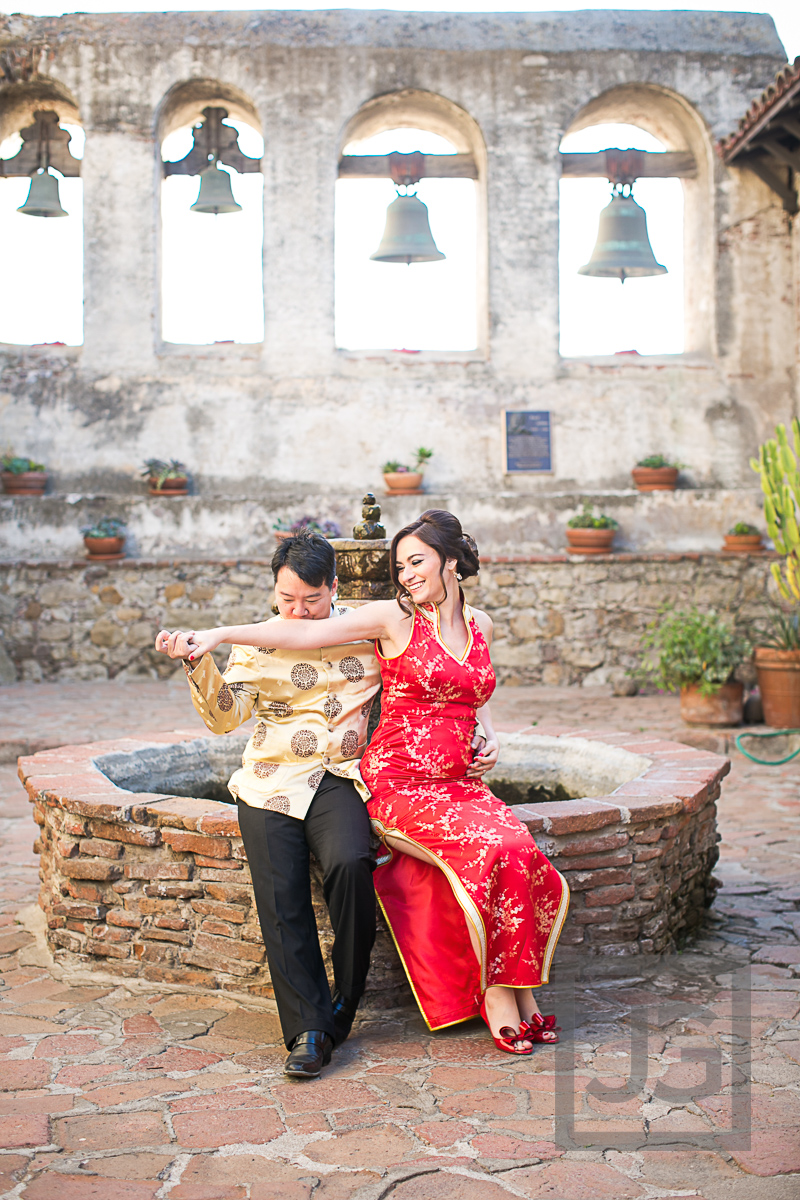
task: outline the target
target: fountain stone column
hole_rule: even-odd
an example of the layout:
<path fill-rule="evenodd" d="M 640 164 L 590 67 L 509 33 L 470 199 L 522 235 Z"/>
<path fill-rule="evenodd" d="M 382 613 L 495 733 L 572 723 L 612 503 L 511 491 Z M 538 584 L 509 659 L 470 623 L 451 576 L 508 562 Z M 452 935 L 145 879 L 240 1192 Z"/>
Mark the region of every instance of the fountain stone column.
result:
<path fill-rule="evenodd" d="M 366 493 L 362 500 L 362 520 L 353 528 L 353 538 L 331 538 L 331 543 L 336 553 L 339 584 L 338 599 L 347 604 L 380 599 L 391 599 L 396 594 L 389 575 L 389 559 L 390 541 L 386 536 L 386 529 L 380 522 L 381 510 L 373 493 Z"/>

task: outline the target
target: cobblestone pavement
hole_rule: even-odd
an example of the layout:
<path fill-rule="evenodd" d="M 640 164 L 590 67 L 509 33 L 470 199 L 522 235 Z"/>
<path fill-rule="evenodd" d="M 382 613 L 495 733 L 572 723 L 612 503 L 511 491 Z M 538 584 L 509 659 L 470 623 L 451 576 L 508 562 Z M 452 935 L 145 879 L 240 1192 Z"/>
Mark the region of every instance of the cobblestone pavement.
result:
<path fill-rule="evenodd" d="M 670 957 L 562 961 L 544 995 L 544 1010 L 558 1012 L 564 1030 L 560 1045 L 517 1060 L 497 1053 L 478 1021 L 431 1036 L 416 1012 L 404 1010 L 362 1020 L 319 1082 L 285 1082 L 277 1019 L 264 1005 L 239 1006 L 229 995 L 140 991 L 132 985 L 68 984 L 47 971 L 40 947 L 14 916 L 36 899 L 37 879 L 29 805 L 11 764 L 0 768 L 0 832 L 4 865 L 0 885 L 0 1193 L 32 1200 L 239 1200 L 504 1200 L 627 1200 L 638 1197 L 689 1196 L 715 1200 L 789 1200 L 800 1195 L 800 1076 L 800 882 L 797 874 L 800 815 L 800 759 L 781 767 L 758 767 L 737 755 L 720 803 L 722 887 L 701 939 Z M 69 740 L 196 725 L 181 681 L 21 686 L 3 688 L 5 751 L 22 740 L 28 748 Z M 501 727 L 513 728 L 542 718 L 595 728 L 646 729 L 676 736 L 677 702 L 667 697 L 610 698 L 605 690 L 504 688 L 495 705 Z"/>

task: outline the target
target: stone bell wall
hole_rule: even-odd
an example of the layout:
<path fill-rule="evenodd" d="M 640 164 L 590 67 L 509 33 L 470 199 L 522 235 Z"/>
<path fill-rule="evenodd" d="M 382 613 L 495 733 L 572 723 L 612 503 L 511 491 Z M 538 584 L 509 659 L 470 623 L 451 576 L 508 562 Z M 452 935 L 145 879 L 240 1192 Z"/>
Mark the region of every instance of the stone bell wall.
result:
<path fill-rule="evenodd" d="M 617 509 L 639 504 L 630 492 L 630 469 L 642 455 L 663 452 L 687 464 L 681 482 L 702 495 L 672 518 L 666 508 L 642 507 L 624 536 L 626 549 L 708 549 L 725 523 L 758 517 L 748 457 L 797 403 L 797 293 L 786 214 L 768 186 L 746 169 L 724 166 L 714 149 L 786 60 L 771 18 L 763 14 L 700 12 L 427 13 L 271 12 L 74 14 L 58 18 L 0 16 L 0 133 L 12 134 L 42 100 L 84 126 L 85 340 L 81 347 L 0 345 L 0 398 L 4 442 L 46 463 L 52 473 L 48 503 L 0 509 L 11 556 L 60 558 L 76 552 L 81 520 L 109 509 L 127 518 L 141 554 L 257 554 L 275 516 L 317 512 L 339 517 L 356 486 L 377 486 L 386 457 L 406 458 L 422 441 L 436 451 L 426 476 L 434 503 L 456 510 L 487 553 L 553 551 L 565 510 L 575 510 L 584 491 Z M 382 106 L 381 128 L 393 128 L 398 105 L 414 102 L 418 119 L 473 153 L 479 165 L 479 334 L 475 351 L 342 350 L 334 336 L 334 201 L 338 159 L 352 122 Z M 686 354 L 659 356 L 620 354 L 567 360 L 559 355 L 558 246 L 559 146 L 566 132 L 592 121 L 632 120 L 696 161 L 697 178 L 686 180 Z M 219 98 L 264 134 L 264 341 L 258 344 L 172 345 L 160 337 L 160 143 L 177 111 L 175 97 L 191 93 L 180 118 L 187 123 Z M 553 422 L 553 476 L 506 474 L 501 433 L 505 408 L 548 410 Z M 195 494 L 172 507 L 144 499 L 139 464 L 155 455 L 185 459 Z"/>
<path fill-rule="evenodd" d="M 770 555 L 709 554 L 619 555 L 588 561 L 560 555 L 519 558 L 484 558 L 478 581 L 465 581 L 469 602 L 488 611 L 496 622 L 493 661 L 502 682 L 547 685 L 608 682 L 638 664 L 640 635 L 665 602 L 727 612 L 745 630 L 764 614 Z M 158 628 L 193 628 L 251 622 L 270 615 L 272 579 L 268 561 L 130 560 L 94 566 L 83 561 L 0 564 L 0 629 L 4 679 L 96 679 L 119 676 L 172 674 L 175 665 L 152 649 Z"/>
<path fill-rule="evenodd" d="M 208 740 L 177 734 L 156 734 L 149 738 L 63 747 L 20 759 L 19 772 L 30 797 L 40 833 L 34 849 L 40 856 L 40 903 L 47 920 L 47 941 L 57 960 L 66 967 L 99 969 L 125 977 L 268 996 L 273 994 L 254 905 L 251 882 L 234 806 L 209 800 L 128 791 L 116 785 L 98 768 L 109 756 L 130 758 L 179 745 L 201 749 Z M 730 762 L 718 756 L 638 734 L 607 734 L 543 726 L 514 735 L 517 742 L 531 732 L 531 745 L 545 734 L 565 744 L 630 751 L 647 769 L 605 797 L 513 805 L 513 810 L 569 884 L 572 900 L 555 963 L 577 954 L 625 956 L 657 952 L 683 942 L 700 923 L 715 890 L 711 873 L 717 858 L 716 801 Z M 412 1001 L 388 930 L 381 921 L 364 1002 L 371 1008 L 392 1007 Z M 312 887 L 323 948 L 327 955 L 333 940 L 317 872 Z"/>

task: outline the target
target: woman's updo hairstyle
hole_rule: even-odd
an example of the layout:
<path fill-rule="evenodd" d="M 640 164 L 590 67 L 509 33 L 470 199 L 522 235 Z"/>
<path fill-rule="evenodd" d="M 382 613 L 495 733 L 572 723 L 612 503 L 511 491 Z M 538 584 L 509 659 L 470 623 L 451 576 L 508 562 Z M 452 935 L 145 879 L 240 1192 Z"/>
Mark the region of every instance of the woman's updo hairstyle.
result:
<path fill-rule="evenodd" d="M 480 568 L 478 548 L 473 538 L 463 532 L 460 522 L 452 513 L 444 510 L 427 510 L 419 518 L 400 530 L 392 540 L 389 566 L 391 579 L 397 591 L 397 599 L 400 606 L 408 612 L 413 611 L 413 602 L 407 589 L 400 583 L 397 565 L 397 549 L 403 538 L 413 535 L 436 551 L 440 559 L 440 575 L 443 587 L 442 601 L 447 596 L 443 572 L 447 559 L 456 559 L 456 572 L 462 579 L 477 576 Z"/>

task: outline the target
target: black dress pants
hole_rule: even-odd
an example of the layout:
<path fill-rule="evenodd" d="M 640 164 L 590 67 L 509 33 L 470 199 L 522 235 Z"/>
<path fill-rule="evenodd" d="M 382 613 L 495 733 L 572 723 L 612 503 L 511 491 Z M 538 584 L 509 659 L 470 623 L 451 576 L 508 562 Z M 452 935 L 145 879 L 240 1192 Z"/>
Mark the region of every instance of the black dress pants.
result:
<path fill-rule="evenodd" d="M 288 1050 L 299 1033 L 313 1029 L 335 1035 L 331 1000 L 312 903 L 309 853 L 313 852 L 322 869 L 324 895 L 335 936 L 332 953 L 335 985 L 346 999 L 357 1004 L 363 992 L 376 930 L 376 909 L 372 873 L 376 864 L 370 850 L 370 826 L 367 810 L 353 783 L 326 772 L 304 820 L 238 802 L 239 823 L 252 877 L 257 909 L 285 1043 Z"/>

